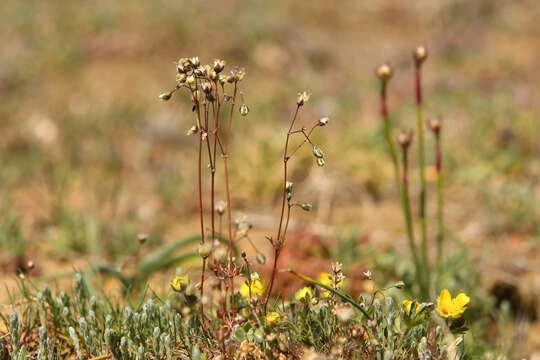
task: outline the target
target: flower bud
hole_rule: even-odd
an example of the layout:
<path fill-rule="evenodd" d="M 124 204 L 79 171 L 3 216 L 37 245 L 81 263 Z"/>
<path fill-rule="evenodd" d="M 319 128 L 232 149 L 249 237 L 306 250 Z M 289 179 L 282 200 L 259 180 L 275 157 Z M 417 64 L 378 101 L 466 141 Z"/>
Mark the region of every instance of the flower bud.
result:
<path fill-rule="evenodd" d="M 398 136 L 398 143 L 405 149 L 409 147 L 412 141 L 412 139 L 413 135 L 411 131 L 402 131 Z"/>
<path fill-rule="evenodd" d="M 257 252 L 256 255 L 256 261 L 260 264 L 262 265 L 266 263 L 267 262 L 267 258 L 266 257 L 263 253 L 259 252 Z"/>
<path fill-rule="evenodd" d="M 294 183 L 290 181 L 286 181 L 285 185 L 286 191 L 291 192 L 293 188 L 294 184 Z"/>
<path fill-rule="evenodd" d="M 200 62 L 199 57 L 193 57 L 189 59 L 189 60 L 194 67 L 198 67 L 200 64 Z"/>
<path fill-rule="evenodd" d="M 321 148 L 320 149 L 317 145 L 313 145 L 313 155 L 317 158 L 324 158 L 324 153 Z"/>
<path fill-rule="evenodd" d="M 201 244 L 198 248 L 198 253 L 201 258 L 205 259 L 209 257 L 212 251 L 212 246 L 211 242 L 206 242 L 208 243 Z"/>
<path fill-rule="evenodd" d="M 312 204 L 308 203 L 303 203 L 302 205 L 301 203 L 301 208 L 305 211 L 311 211 L 312 209 Z"/>
<path fill-rule="evenodd" d="M 310 94 L 304 91 L 305 92 L 298 93 L 297 104 L 299 106 L 303 106 L 309 99 L 310 98 Z"/>
<path fill-rule="evenodd" d="M 239 109 L 240 114 L 243 116 L 247 116 L 249 112 L 249 109 L 247 105 L 243 104 L 242 104 Z"/>
<path fill-rule="evenodd" d="M 209 78 L 213 81 L 217 80 L 218 79 L 218 75 L 216 71 L 212 70 L 211 70 L 208 75 Z"/>
<path fill-rule="evenodd" d="M 223 201 L 219 201 L 215 206 L 215 211 L 216 211 L 218 215 L 222 216 L 225 212 L 227 203 Z"/>
<path fill-rule="evenodd" d="M 186 133 L 186 135 L 191 136 L 189 135 L 193 135 L 197 133 L 199 129 L 198 128 L 196 125 L 193 125 Z"/>
<path fill-rule="evenodd" d="M 416 66 L 418 67 L 422 65 L 428 57 L 428 53 L 426 47 L 422 45 L 416 47 L 413 51 L 413 56 L 415 63 Z"/>
<path fill-rule="evenodd" d="M 147 235 L 149 234 L 147 234 L 142 233 L 137 235 L 137 239 L 140 245 L 144 244 L 147 240 L 149 236 Z"/>
<path fill-rule="evenodd" d="M 377 66 L 376 73 L 377 77 L 383 81 L 383 82 L 387 82 L 388 81 L 392 78 L 393 74 L 393 68 L 387 63 L 383 63 L 383 64 L 378 67 Z"/>
<path fill-rule="evenodd" d="M 321 167 L 325 165 L 325 161 L 324 158 L 316 158 L 316 164 Z"/>
<path fill-rule="evenodd" d="M 440 130 L 442 125 L 441 120 L 439 117 L 434 117 L 436 118 L 431 118 L 428 122 L 429 127 L 433 133 L 438 134 L 439 134 Z"/>
<path fill-rule="evenodd" d="M 220 73 L 224 69 L 225 65 L 226 64 L 224 60 L 219 59 L 215 59 L 214 62 L 213 68 L 216 73 Z"/>
<path fill-rule="evenodd" d="M 328 123 L 330 119 L 327 117 L 324 117 L 320 118 L 318 122 L 319 126 L 326 126 Z"/>
<path fill-rule="evenodd" d="M 207 94 L 209 94 L 212 90 L 212 86 L 210 82 L 206 81 L 201 85 L 202 90 Z"/>
<path fill-rule="evenodd" d="M 172 95 L 172 93 L 170 92 L 166 93 L 163 93 L 159 95 L 159 99 L 162 101 L 167 101 L 171 99 Z"/>
<path fill-rule="evenodd" d="M 403 289 L 405 287 L 405 283 L 403 281 L 399 281 L 392 286 L 398 289 Z"/>

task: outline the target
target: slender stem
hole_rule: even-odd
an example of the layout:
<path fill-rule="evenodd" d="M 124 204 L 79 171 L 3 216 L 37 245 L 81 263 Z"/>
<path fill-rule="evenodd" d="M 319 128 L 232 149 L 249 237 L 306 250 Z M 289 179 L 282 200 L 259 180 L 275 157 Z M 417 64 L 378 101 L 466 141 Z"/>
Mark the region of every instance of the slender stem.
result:
<path fill-rule="evenodd" d="M 383 130 L 384 134 L 387 144 L 389 154 L 394 168 L 394 172 L 396 187 L 398 194 L 400 193 L 400 173 L 398 156 L 395 147 L 394 143 L 392 139 L 391 130 L 391 124 L 388 110 L 387 97 L 387 83 L 383 81 L 381 84 L 380 94 L 381 106 L 381 115 L 383 119 Z"/>
<path fill-rule="evenodd" d="M 408 171 L 409 171 L 408 152 L 408 148 L 404 147 L 402 149 L 402 161 L 403 167 L 402 171 L 401 198 L 402 207 L 405 217 L 407 233 L 409 242 L 409 246 L 411 250 L 416 270 L 416 275 L 419 280 L 419 284 L 423 293 L 425 286 L 423 279 L 424 276 L 422 270 L 420 258 L 419 258 L 414 236 L 414 231 L 411 213 L 409 190 Z"/>
<path fill-rule="evenodd" d="M 437 262 L 442 269 L 443 262 L 443 255 L 444 229 L 444 200 L 443 191 L 444 189 L 443 184 L 442 161 L 441 140 L 440 133 L 436 133 L 435 154 L 435 158 L 437 177 L 437 221 L 438 225 L 437 238 Z"/>
<path fill-rule="evenodd" d="M 282 231 L 287 195 L 288 160 L 291 158 L 288 155 L 288 147 L 293 128 L 297 118 L 300 107 L 300 105 L 297 105 L 294 115 L 287 133 L 283 158 L 283 191 L 280 218 L 276 239 L 272 242 L 275 250 L 274 253 L 274 261 L 269 285 L 264 302 L 264 312 L 267 313 L 267 306 L 274 283 L 277 272 L 277 265 L 279 256 L 284 243 L 285 233 L 282 237 Z"/>
<path fill-rule="evenodd" d="M 419 212 L 421 227 L 421 244 L 422 260 L 424 267 L 427 280 L 427 286 L 429 292 L 429 262 L 427 246 L 427 230 L 426 207 L 426 190 L 425 167 L 424 134 L 423 109 L 422 91 L 421 70 L 421 65 L 417 65 L 415 68 L 415 82 L 416 104 L 417 125 L 418 139 L 418 150 L 419 172 L 420 182 L 419 207 Z"/>

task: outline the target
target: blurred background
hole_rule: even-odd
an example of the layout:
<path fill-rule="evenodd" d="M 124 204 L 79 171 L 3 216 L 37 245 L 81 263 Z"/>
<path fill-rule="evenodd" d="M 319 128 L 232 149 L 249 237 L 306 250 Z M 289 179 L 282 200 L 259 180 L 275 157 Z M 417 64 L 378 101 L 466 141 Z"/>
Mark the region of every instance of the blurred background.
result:
<path fill-rule="evenodd" d="M 339 248 L 335 241 L 349 239 L 357 244 L 362 270 L 384 268 L 385 254 L 406 252 L 404 230 L 378 117 L 378 83 L 373 69 L 386 60 L 396 68 L 390 87 L 390 108 L 397 128 L 412 129 L 415 125 L 411 49 L 424 43 L 431 53 L 425 67 L 426 117 L 442 115 L 446 178 L 447 217 L 455 247 L 464 247 L 482 278 L 485 294 L 509 290 L 520 306 L 535 314 L 540 285 L 538 254 L 540 243 L 540 71 L 540 6 L 536 0 L 302 1 L 108 1 L 1 1 L 0 6 L 0 213 L 0 279 L 9 288 L 16 286 L 12 275 L 24 270 L 39 279 L 51 279 L 95 263 L 119 264 L 138 251 L 137 234 L 149 233 L 148 250 L 197 232 L 196 163 L 196 140 L 184 134 L 193 123 L 188 99 L 160 102 L 156 96 L 175 85 L 175 62 L 179 57 L 199 56 L 204 64 L 223 57 L 229 66 L 244 66 L 248 75 L 242 84 L 245 102 L 251 110 L 247 117 L 238 117 L 232 153 L 234 218 L 244 217 L 254 225 L 253 240 L 260 250 L 270 256 L 264 235 L 273 231 L 278 211 L 284 138 L 299 90 L 313 93 L 299 120 L 305 125 L 329 115 L 331 123 L 314 137 L 326 153 L 327 167 L 317 169 L 309 151 L 302 152 L 291 167 L 298 198 L 314 204 L 313 213 L 294 215 L 291 246 L 303 254 L 314 240 L 325 251 Z M 523 322 L 518 335 L 524 353 L 540 349 L 533 314 Z M 305 261 L 307 272 L 317 273 L 329 267 L 330 261 L 289 257 L 286 261 Z M 433 182 L 432 138 L 428 132 L 428 178 Z"/>

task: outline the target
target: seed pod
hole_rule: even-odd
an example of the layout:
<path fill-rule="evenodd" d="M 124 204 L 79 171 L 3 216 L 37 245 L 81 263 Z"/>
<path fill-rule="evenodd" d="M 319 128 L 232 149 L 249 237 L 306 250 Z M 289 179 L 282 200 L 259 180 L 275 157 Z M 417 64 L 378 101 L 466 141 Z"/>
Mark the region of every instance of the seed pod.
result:
<path fill-rule="evenodd" d="M 316 158 L 324 158 L 324 153 L 321 148 L 320 149 L 317 145 L 313 145 L 313 153 Z"/>
<path fill-rule="evenodd" d="M 209 94 L 212 90 L 212 86 L 210 82 L 206 81 L 201 85 L 202 90 L 207 94 Z"/>
<path fill-rule="evenodd" d="M 226 209 L 226 202 L 222 201 L 219 201 L 215 206 L 215 210 L 220 216 L 224 214 Z"/>
<path fill-rule="evenodd" d="M 242 104 L 239 109 L 240 114 L 243 116 L 247 116 L 249 112 L 249 109 L 247 105 L 243 104 Z"/>
<path fill-rule="evenodd" d="M 285 185 L 286 191 L 291 192 L 292 192 L 294 184 L 294 183 L 290 181 L 286 181 Z"/>
<path fill-rule="evenodd" d="M 325 165 L 325 161 L 324 158 L 316 158 L 316 161 L 317 165 L 321 167 Z"/>
<path fill-rule="evenodd" d="M 200 61 L 198 57 L 193 57 L 189 59 L 189 60 L 194 67 L 198 67 L 200 65 Z"/>

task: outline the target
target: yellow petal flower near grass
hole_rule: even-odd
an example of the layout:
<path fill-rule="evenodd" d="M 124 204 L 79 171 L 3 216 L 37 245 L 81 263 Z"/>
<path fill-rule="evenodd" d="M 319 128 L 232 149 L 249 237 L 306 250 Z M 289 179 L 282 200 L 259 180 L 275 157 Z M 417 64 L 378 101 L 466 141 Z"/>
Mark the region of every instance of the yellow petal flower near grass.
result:
<path fill-rule="evenodd" d="M 262 280 L 258 279 L 255 279 L 250 281 L 250 282 L 246 280 L 241 286 L 239 291 L 242 296 L 247 299 L 249 299 L 251 294 L 251 298 L 258 298 L 264 295 L 265 291 L 265 284 Z"/>
<path fill-rule="evenodd" d="M 333 282 L 333 275 L 329 273 L 323 272 L 322 271 L 319 275 L 319 281 L 323 284 L 331 287 L 334 285 Z M 322 293 L 323 297 L 329 297 L 332 293 L 328 291 L 325 291 Z M 337 285 L 338 289 L 342 287 L 343 281 L 340 281 Z"/>
<path fill-rule="evenodd" d="M 176 275 L 173 279 L 170 284 L 173 290 L 177 292 L 181 292 L 185 290 L 189 283 L 189 278 L 185 276 Z"/>
<path fill-rule="evenodd" d="M 464 293 L 460 293 L 453 299 L 451 294 L 447 289 L 443 289 L 440 294 L 437 300 L 437 305 L 436 310 L 439 315 L 445 318 L 460 318 L 467 308 L 470 301 L 470 298 Z"/>
<path fill-rule="evenodd" d="M 307 287 L 303 287 L 296 292 L 294 296 L 296 300 L 302 302 L 306 302 L 310 300 L 313 296 L 313 291 L 311 288 Z"/>
<path fill-rule="evenodd" d="M 273 325 L 280 322 L 282 318 L 281 314 L 277 312 L 270 312 L 266 315 L 265 319 L 267 324 L 269 325 Z"/>
<path fill-rule="evenodd" d="M 402 304 L 405 309 L 407 313 L 410 313 L 412 304 L 415 303 L 416 303 L 415 310 L 417 314 L 419 312 L 421 308 L 421 304 L 416 302 L 412 300 L 403 300 Z"/>

